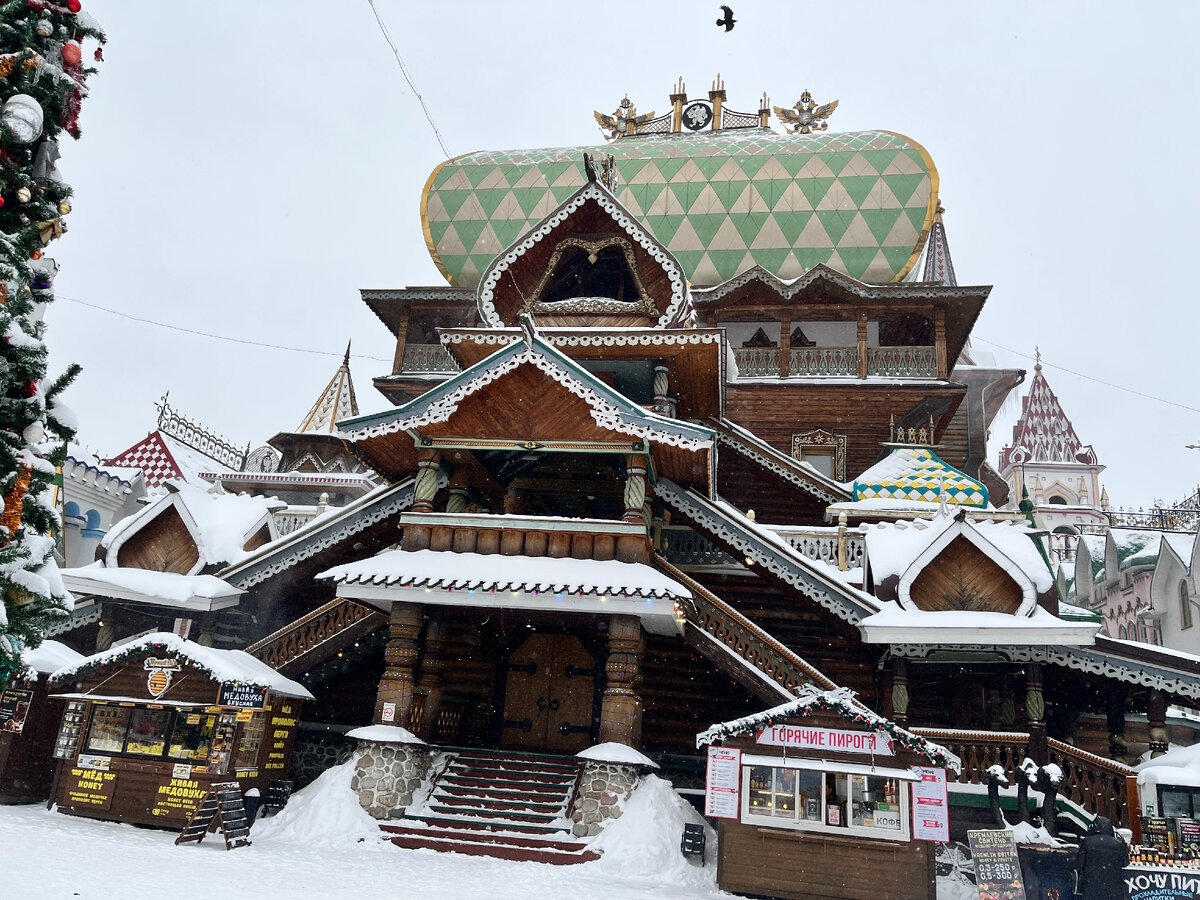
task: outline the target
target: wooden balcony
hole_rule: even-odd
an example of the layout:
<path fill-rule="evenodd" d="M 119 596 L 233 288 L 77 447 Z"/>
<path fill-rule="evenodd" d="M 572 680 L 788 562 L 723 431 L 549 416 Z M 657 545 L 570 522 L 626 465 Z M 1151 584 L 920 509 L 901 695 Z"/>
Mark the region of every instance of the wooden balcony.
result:
<path fill-rule="evenodd" d="M 741 561 L 730 556 L 710 542 L 703 536 L 687 528 L 669 527 L 662 530 L 661 555 L 672 564 L 683 569 L 704 568 L 742 568 Z M 838 529 L 834 527 L 806 527 L 768 526 L 800 554 L 810 559 L 822 561 L 834 567 L 838 567 Z M 862 566 L 865 549 L 864 536 L 857 528 L 846 532 L 844 537 L 847 565 L 850 569 Z"/>
<path fill-rule="evenodd" d="M 407 374 L 428 373 L 442 374 L 457 373 L 460 369 L 453 357 L 441 344 L 410 344 L 405 344 L 403 356 L 403 363 L 400 371 Z"/>
<path fill-rule="evenodd" d="M 402 546 L 404 550 L 430 550 L 515 556 L 586 559 L 649 563 L 652 550 L 646 526 L 622 521 L 455 513 L 404 513 L 400 519 L 404 532 Z"/>
<path fill-rule="evenodd" d="M 858 347 L 811 347 L 792 349 L 786 352 L 777 347 L 734 348 L 739 374 L 742 378 L 763 377 L 858 377 L 860 372 Z M 891 346 L 866 348 L 865 375 L 905 378 L 938 378 L 938 355 L 936 346 Z M 786 358 L 787 366 L 781 365 Z"/>

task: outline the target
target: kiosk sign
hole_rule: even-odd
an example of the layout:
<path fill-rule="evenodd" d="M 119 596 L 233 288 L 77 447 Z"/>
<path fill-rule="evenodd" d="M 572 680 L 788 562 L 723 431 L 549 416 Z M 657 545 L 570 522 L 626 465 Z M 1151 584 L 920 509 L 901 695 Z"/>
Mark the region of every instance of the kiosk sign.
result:
<path fill-rule="evenodd" d="M 733 748 L 710 746 L 708 752 L 705 804 L 705 816 L 736 819 L 739 813 L 741 766 L 741 751 Z"/>
<path fill-rule="evenodd" d="M 913 801 L 912 806 L 913 829 L 912 834 L 914 839 L 941 842 L 949 842 L 948 801 L 948 793 L 945 769 L 932 767 L 913 767 L 912 771 L 918 776 L 919 780 L 914 783 L 912 790 Z"/>
<path fill-rule="evenodd" d="M 758 744 L 824 751 L 832 751 L 889 756 L 894 756 L 894 743 L 887 735 L 880 732 L 865 732 L 803 726 L 773 725 L 756 731 L 756 740 Z"/>
<path fill-rule="evenodd" d="M 265 705 L 265 700 L 267 689 L 258 685 L 235 682 L 222 682 L 218 705 L 224 707 L 232 707 L 242 709 L 263 709 Z"/>
<path fill-rule="evenodd" d="M 969 844 L 975 867 L 977 888 L 981 900 L 1027 900 L 1013 832 L 1005 829 L 967 831 Z"/>

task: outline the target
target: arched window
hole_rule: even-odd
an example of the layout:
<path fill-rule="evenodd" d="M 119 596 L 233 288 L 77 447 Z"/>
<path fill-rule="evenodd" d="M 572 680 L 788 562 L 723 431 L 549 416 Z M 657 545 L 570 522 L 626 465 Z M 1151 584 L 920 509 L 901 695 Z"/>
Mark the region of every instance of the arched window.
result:
<path fill-rule="evenodd" d="M 1126 627 L 1123 625 L 1119 627 L 1119 633 L 1118 635 L 1121 640 L 1127 639 L 1127 632 Z"/>
<path fill-rule="evenodd" d="M 1180 611 L 1180 626 L 1181 630 L 1192 627 L 1192 612 L 1186 580 L 1181 580 L 1179 587 Z"/>

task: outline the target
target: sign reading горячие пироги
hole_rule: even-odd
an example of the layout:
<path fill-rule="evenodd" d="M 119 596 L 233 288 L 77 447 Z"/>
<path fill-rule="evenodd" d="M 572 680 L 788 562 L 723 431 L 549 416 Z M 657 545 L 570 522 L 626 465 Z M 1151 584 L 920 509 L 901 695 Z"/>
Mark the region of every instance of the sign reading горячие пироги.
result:
<path fill-rule="evenodd" d="M 763 728 L 756 732 L 757 744 L 827 751 L 833 751 L 890 756 L 894 756 L 894 744 L 889 736 L 881 732 L 866 732 L 824 728 L 781 725 L 774 725 Z"/>

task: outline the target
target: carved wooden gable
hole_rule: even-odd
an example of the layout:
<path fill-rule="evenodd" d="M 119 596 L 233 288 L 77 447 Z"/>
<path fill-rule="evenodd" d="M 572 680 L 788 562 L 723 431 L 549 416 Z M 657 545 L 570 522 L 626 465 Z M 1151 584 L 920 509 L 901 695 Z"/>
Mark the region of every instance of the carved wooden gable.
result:
<path fill-rule="evenodd" d="M 962 535 L 956 537 L 916 576 L 911 588 L 911 597 L 917 608 L 927 611 L 959 610 L 1000 612 L 1014 614 L 1020 609 L 1023 598 L 1022 589 L 1005 570 Z"/>
<path fill-rule="evenodd" d="M 150 522 L 128 537 L 118 548 L 116 563 L 123 568 L 134 568 L 188 575 L 197 572 L 200 559 L 199 549 L 192 531 L 183 520 L 177 508 L 173 505 L 167 507 Z"/>

